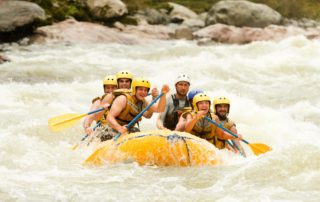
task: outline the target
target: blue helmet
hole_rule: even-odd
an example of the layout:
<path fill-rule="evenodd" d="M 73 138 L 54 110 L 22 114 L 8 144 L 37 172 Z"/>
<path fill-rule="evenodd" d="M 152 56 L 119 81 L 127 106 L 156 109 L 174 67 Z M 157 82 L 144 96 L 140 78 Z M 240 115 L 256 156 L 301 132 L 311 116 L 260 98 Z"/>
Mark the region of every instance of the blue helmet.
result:
<path fill-rule="evenodd" d="M 195 95 L 197 95 L 199 93 L 204 93 L 204 91 L 199 89 L 195 89 L 190 91 L 189 92 L 187 96 L 187 98 L 189 101 L 193 99 Z"/>

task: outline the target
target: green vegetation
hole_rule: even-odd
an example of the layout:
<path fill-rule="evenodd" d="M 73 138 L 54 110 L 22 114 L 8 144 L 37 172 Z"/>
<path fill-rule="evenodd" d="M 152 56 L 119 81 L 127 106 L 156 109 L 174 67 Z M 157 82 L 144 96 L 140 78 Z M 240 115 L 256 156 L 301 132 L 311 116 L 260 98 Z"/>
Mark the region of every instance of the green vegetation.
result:
<path fill-rule="evenodd" d="M 185 6 L 189 8 L 197 13 L 206 12 L 204 11 L 209 11 L 213 4 L 219 1 L 220 0 L 123 0 L 123 1 L 128 7 L 129 11 L 134 12 L 134 11 L 148 7 L 157 9 L 162 8 L 168 8 L 168 2 L 172 2 Z"/>
<path fill-rule="evenodd" d="M 56 22 L 64 20 L 71 16 L 75 18 L 80 21 L 91 21 L 92 17 L 89 12 L 84 5 L 82 0 L 24 0 L 26 1 L 33 2 L 41 6 L 45 11 L 47 16 L 47 20 L 45 24 L 51 24 L 54 22 Z"/>
<path fill-rule="evenodd" d="M 43 8 L 48 16 L 47 24 L 54 22 L 60 21 L 72 16 L 78 20 L 83 21 L 94 21 L 93 17 L 89 13 L 84 4 L 84 0 L 25 0 L 28 1 L 35 2 Z M 251 0 L 252 2 L 265 4 L 269 6 L 277 11 L 285 17 L 290 18 L 298 19 L 303 18 L 320 19 L 320 0 Z M 164 8 L 168 9 L 168 5 L 167 2 L 174 2 L 185 6 L 198 13 L 204 12 L 209 10 L 213 4 L 214 4 L 220 0 L 122 0 L 127 6 L 130 14 L 134 14 L 137 10 L 147 8 L 153 8 L 157 9 Z"/>

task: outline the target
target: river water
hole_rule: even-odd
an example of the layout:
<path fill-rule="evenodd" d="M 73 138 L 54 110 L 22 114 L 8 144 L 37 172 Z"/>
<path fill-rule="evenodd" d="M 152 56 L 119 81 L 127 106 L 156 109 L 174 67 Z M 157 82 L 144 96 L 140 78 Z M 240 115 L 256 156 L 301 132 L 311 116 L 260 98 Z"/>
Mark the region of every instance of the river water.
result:
<path fill-rule="evenodd" d="M 1 201 L 202 201 L 320 201 L 320 62 L 320 41 L 311 41 L 299 36 L 279 42 L 258 42 L 245 45 L 230 45 L 198 46 L 191 42 L 177 41 L 150 43 L 146 45 L 93 44 L 73 45 L 35 45 L 23 47 L 8 46 L 5 54 L 13 61 L 0 66 L 0 194 Z M 164 83 L 169 84 L 174 93 L 173 81 L 178 74 L 185 73 L 192 77 L 191 88 L 200 88 L 208 92 L 212 97 L 224 95 L 232 99 L 230 117 L 236 121 L 238 130 L 250 143 L 263 143 L 273 147 L 272 151 L 258 157 L 254 156 L 247 146 L 243 145 L 249 158 L 236 157 L 224 151 L 226 164 L 213 167 L 191 167 L 187 168 L 171 167 L 139 166 L 133 163 L 127 164 L 108 165 L 98 168 L 89 168 L 81 165 L 90 152 L 82 150 L 71 151 L 69 146 L 79 142 L 84 135 L 80 123 L 75 126 L 58 133 L 51 132 L 48 128 L 47 122 L 49 118 L 66 113 L 87 113 L 92 98 L 102 94 L 102 80 L 105 75 L 112 74 L 125 69 L 150 79 L 153 86 L 161 87 Z M 155 118 L 148 120 L 142 120 L 141 129 L 155 129 Z"/>

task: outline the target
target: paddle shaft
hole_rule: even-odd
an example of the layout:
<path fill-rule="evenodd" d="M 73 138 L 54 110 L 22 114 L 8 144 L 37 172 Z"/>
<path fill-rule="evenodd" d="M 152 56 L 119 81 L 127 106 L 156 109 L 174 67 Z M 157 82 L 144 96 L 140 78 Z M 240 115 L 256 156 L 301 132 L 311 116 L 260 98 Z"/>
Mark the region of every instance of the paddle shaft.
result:
<path fill-rule="evenodd" d="M 129 129 L 131 126 L 132 125 L 134 124 L 136 120 L 140 118 L 152 105 L 163 95 L 162 91 L 155 99 L 151 101 L 149 105 L 144 109 L 131 121 L 129 123 L 126 127 Z M 117 136 L 114 137 L 114 141 L 116 141 L 121 135 L 121 133 L 118 133 Z"/>
<path fill-rule="evenodd" d="M 100 121 L 94 126 L 93 131 L 95 131 L 95 129 L 101 125 L 101 122 Z M 90 135 L 87 134 L 80 140 L 83 141 Z"/>
<path fill-rule="evenodd" d="M 54 126 L 66 123 L 67 122 L 73 121 L 74 120 L 81 119 L 83 117 L 87 115 L 89 115 L 105 110 L 104 108 L 101 108 L 87 113 L 85 114 L 81 114 L 72 118 L 60 121 L 52 124 Z"/>
<path fill-rule="evenodd" d="M 239 137 L 237 135 L 233 133 L 229 130 L 225 128 L 208 117 L 204 117 L 204 118 L 221 129 L 225 131 L 231 135 L 237 138 Z M 243 139 L 240 140 L 243 141 L 245 143 L 249 145 L 249 142 Z"/>

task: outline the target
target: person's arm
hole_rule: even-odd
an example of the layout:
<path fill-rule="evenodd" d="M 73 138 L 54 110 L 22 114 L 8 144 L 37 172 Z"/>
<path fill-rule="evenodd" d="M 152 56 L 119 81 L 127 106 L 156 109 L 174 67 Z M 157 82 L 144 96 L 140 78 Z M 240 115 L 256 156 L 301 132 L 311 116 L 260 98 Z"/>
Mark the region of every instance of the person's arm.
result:
<path fill-rule="evenodd" d="M 151 91 L 151 98 L 147 100 L 150 100 L 148 101 L 146 102 L 149 103 L 155 99 L 159 94 L 159 92 L 157 88 L 155 86 Z M 153 111 L 148 110 L 142 115 L 146 118 L 151 118 L 153 114 Z"/>
<path fill-rule="evenodd" d="M 107 121 L 110 127 L 111 127 L 121 133 L 121 134 L 126 132 L 127 130 L 128 129 L 124 126 L 122 126 L 117 122 L 116 117 L 119 116 L 122 111 L 126 106 L 127 100 L 126 96 L 122 95 L 120 95 L 115 99 L 113 104 L 107 116 Z"/>
<path fill-rule="evenodd" d="M 175 131 L 181 131 L 181 132 L 185 130 L 186 120 L 186 119 L 181 116 L 180 116 L 179 120 L 176 126 Z"/>
<path fill-rule="evenodd" d="M 96 114 L 92 114 L 87 116 L 86 117 L 84 120 L 83 126 L 85 131 L 85 133 L 90 135 L 93 131 L 92 127 L 91 126 L 93 121 L 96 120 L 101 120 L 97 118 Z M 93 111 L 99 108 L 100 108 L 100 99 L 98 99 L 94 101 L 91 106 L 89 111 Z"/>
<path fill-rule="evenodd" d="M 151 106 L 150 107 L 144 114 L 143 116 L 146 118 L 149 118 L 152 117 L 147 115 L 151 113 L 156 112 L 156 113 L 163 112 L 165 110 L 166 102 L 166 95 L 168 91 L 169 93 L 169 89 L 170 90 L 168 85 L 163 85 L 161 92 L 164 94 L 160 97 L 160 99 L 159 103 L 155 103 Z M 147 101 L 147 105 L 149 105 L 151 102 L 152 101 Z"/>
<path fill-rule="evenodd" d="M 190 133 L 192 130 L 197 121 L 203 117 L 204 114 L 205 116 L 205 112 L 203 111 L 198 111 L 196 115 L 197 116 L 192 117 L 192 115 L 190 114 L 187 115 L 186 120 L 185 132 L 186 132 Z"/>
<path fill-rule="evenodd" d="M 166 99 L 166 104 L 164 112 L 160 113 L 159 114 L 156 121 L 156 125 L 158 129 L 162 129 L 160 130 L 167 129 L 164 126 L 164 121 L 167 114 L 169 110 L 170 100 L 169 101 L 170 97 L 170 96 L 166 98 L 167 100 Z"/>
<path fill-rule="evenodd" d="M 165 111 L 161 113 L 160 112 L 157 118 L 156 123 L 157 128 L 163 130 L 161 129 L 165 129 L 165 128 L 163 124 L 165 115 L 167 114 L 167 106 L 165 110 Z"/>
<path fill-rule="evenodd" d="M 239 139 L 232 140 L 234 141 L 234 142 L 240 150 L 244 157 L 246 157 L 246 155 L 245 151 L 240 143 Z M 239 135 L 237 131 L 235 124 L 234 126 L 232 126 L 230 130 L 232 133 L 237 135 L 238 137 Z"/>
<path fill-rule="evenodd" d="M 218 135 L 219 139 L 226 140 L 230 139 L 231 140 L 241 140 L 242 137 L 239 133 L 238 137 L 239 138 L 237 138 L 225 131 L 224 131 L 218 127 L 215 128 L 217 129 L 215 129 Z M 220 121 L 216 115 L 214 118 L 214 121 L 218 124 L 220 124 Z"/>

